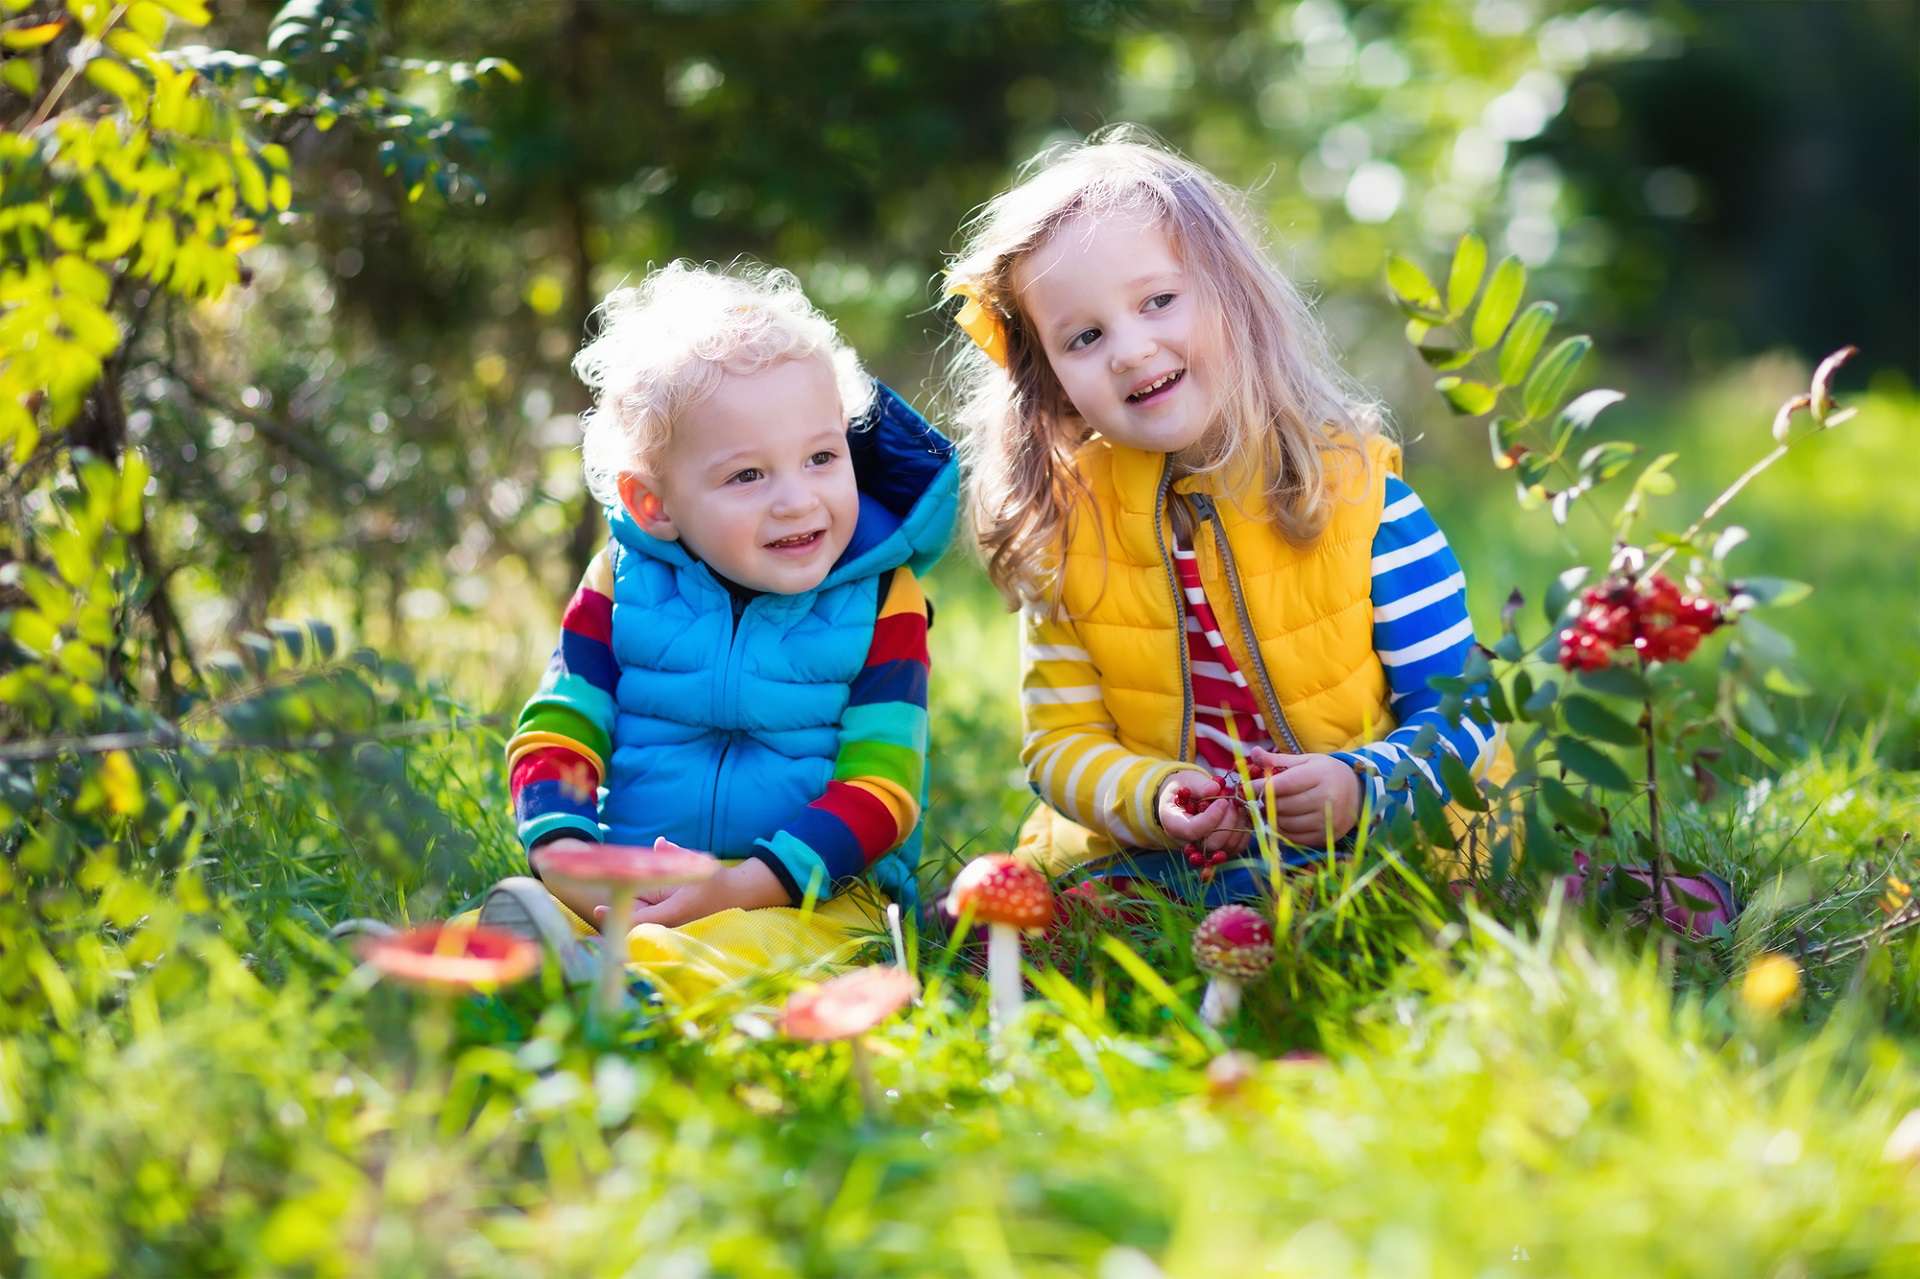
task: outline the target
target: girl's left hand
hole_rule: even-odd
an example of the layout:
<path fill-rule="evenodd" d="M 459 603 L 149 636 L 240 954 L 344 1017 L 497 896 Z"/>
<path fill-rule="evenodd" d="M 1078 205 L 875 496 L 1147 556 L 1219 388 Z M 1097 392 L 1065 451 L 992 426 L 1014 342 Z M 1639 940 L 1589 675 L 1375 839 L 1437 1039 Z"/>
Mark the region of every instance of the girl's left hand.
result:
<path fill-rule="evenodd" d="M 705 880 L 670 890 L 653 903 L 640 902 L 633 911 L 632 924 L 660 924 L 671 928 L 732 908 L 750 909 L 792 905 L 787 890 L 763 861 L 751 859 L 726 866 Z M 595 923 L 604 920 L 606 906 L 595 909 Z"/>
<path fill-rule="evenodd" d="M 1328 755 L 1288 755 L 1256 748 L 1248 752 L 1248 763 L 1281 770 L 1274 776 L 1254 780 L 1255 806 L 1263 815 L 1269 811 L 1261 789 L 1273 797 L 1271 809 L 1278 832 L 1297 845 L 1323 847 L 1353 830 L 1361 808 L 1360 785 L 1356 774 L 1347 764 Z"/>

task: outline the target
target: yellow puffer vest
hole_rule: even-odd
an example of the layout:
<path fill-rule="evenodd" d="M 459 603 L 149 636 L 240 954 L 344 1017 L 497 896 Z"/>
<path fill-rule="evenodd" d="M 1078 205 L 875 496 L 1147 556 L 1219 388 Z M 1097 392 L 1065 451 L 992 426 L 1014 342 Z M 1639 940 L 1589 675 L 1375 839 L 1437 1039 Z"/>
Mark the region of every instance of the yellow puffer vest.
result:
<path fill-rule="evenodd" d="M 1191 677 L 1169 522 L 1170 494 L 1184 498 L 1196 519 L 1192 540 L 1205 592 L 1230 650 L 1283 750 L 1323 754 L 1376 740 L 1393 729 L 1387 676 L 1372 645 L 1371 551 L 1381 517 L 1386 476 L 1400 473 L 1401 449 L 1378 435 L 1363 445 L 1368 466 L 1350 453 L 1328 454 L 1331 518 L 1320 538 L 1305 547 L 1290 543 L 1270 522 L 1257 479 L 1242 484 L 1220 473 L 1174 477 L 1169 457 L 1093 439 L 1075 457 L 1089 494 L 1075 505 L 1063 559 L 1062 606 L 1098 675 L 1100 694 L 1126 751 L 1167 760 L 1193 759 Z M 1022 831 L 1021 852 L 1054 873 L 1119 851 L 1114 842 L 1042 806 Z"/>

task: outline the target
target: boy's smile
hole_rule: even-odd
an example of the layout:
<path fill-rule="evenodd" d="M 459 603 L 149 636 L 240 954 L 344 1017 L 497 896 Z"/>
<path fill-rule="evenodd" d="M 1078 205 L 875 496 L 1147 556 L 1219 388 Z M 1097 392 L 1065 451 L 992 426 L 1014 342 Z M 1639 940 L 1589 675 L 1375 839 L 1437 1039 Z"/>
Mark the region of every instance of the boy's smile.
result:
<path fill-rule="evenodd" d="M 682 540 L 692 554 L 718 574 L 745 588 L 779 594 L 797 594 L 817 588 L 850 542 L 858 515 L 858 494 L 846 440 L 847 424 L 832 366 L 823 358 L 787 359 L 752 373 L 724 375 L 714 391 L 679 417 L 655 477 L 632 474 L 621 478 L 621 498 L 644 530 L 664 540 Z"/>

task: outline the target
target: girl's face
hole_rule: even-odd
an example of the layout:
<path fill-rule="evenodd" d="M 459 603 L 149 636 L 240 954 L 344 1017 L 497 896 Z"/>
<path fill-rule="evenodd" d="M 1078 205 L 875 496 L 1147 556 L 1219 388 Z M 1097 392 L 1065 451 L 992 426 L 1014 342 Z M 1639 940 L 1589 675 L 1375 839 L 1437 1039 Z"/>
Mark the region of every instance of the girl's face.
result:
<path fill-rule="evenodd" d="M 1214 420 L 1213 400 L 1207 381 L 1215 339 L 1189 275 L 1168 236 L 1156 221 L 1139 215 L 1098 219 L 1084 214 L 1069 221 L 1014 268 L 1013 283 L 1021 305 L 1067 398 L 1088 426 L 1113 442 L 1148 451 L 1176 453 L 1201 440 Z"/>

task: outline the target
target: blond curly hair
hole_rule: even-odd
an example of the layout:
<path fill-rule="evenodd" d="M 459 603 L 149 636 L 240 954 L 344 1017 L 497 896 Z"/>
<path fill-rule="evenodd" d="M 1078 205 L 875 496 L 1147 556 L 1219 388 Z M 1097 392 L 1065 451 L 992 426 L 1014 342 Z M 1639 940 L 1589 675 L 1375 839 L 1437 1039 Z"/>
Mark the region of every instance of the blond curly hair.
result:
<path fill-rule="evenodd" d="M 791 271 L 746 264 L 724 267 L 681 260 L 651 272 L 638 286 L 616 289 L 595 309 L 593 335 L 573 360 L 573 370 L 593 394 L 593 406 L 581 415 L 583 463 L 588 489 L 602 505 L 617 505 L 620 474 L 654 470 L 679 418 L 713 392 L 725 374 L 752 374 L 784 360 L 823 357 L 832 365 L 847 419 L 863 417 L 873 401 L 874 383 L 829 319 L 811 305 Z"/>

